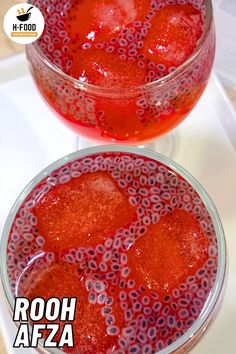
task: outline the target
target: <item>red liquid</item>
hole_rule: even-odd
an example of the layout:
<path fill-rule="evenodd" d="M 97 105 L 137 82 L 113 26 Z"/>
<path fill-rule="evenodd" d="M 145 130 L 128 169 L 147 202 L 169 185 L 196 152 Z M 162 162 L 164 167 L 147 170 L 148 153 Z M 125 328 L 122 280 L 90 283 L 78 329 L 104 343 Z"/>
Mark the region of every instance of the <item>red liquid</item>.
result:
<path fill-rule="evenodd" d="M 207 251 L 208 242 L 193 216 L 182 210 L 177 210 L 162 218 L 159 223 L 149 227 L 147 233 L 134 244 L 127 253 L 130 278 L 135 281 L 135 289 L 143 286 L 146 290 L 142 298 L 155 291 L 162 300 L 190 276 L 195 274 L 197 270 L 201 268 L 208 258 Z M 52 266 L 31 272 L 30 276 L 23 284 L 20 294 L 32 300 L 35 296 L 47 299 L 54 297 L 61 299 L 65 297 L 77 297 L 77 303 L 75 319 L 73 323 L 74 345 L 81 353 L 91 354 L 98 353 L 105 353 L 117 345 L 118 335 L 108 335 L 105 320 L 101 313 L 101 304 L 90 304 L 88 300 L 88 292 L 85 287 L 84 272 L 79 277 L 77 268 L 57 260 Z M 123 311 L 120 306 L 121 302 L 118 295 L 120 291 L 112 286 L 106 288 L 107 295 L 112 295 L 113 300 L 112 311 L 115 321 L 115 325 L 122 334 L 122 328 L 128 327 L 128 321 L 125 320 Z M 88 246 L 94 246 L 94 242 L 89 242 L 87 236 L 74 237 L 74 247 Z M 61 224 L 62 231 L 68 226 L 60 219 L 52 221 L 54 225 Z M 57 241 L 57 248 L 65 249 L 65 243 L 62 239 Z M 43 205 L 45 212 L 52 206 L 53 199 Z M 44 221 L 44 229 L 51 229 L 52 225 Z M 76 349 L 63 349 L 68 352 L 76 353 Z M 66 201 L 68 194 L 66 187 L 63 193 Z M 55 249 L 53 237 L 51 250 Z M 39 233 L 45 235 L 42 230 L 39 225 Z M 73 219 L 72 224 L 76 223 L 76 214 Z M 101 241 L 98 233 L 97 244 Z M 48 250 L 48 240 L 44 248 Z M 129 290 L 125 288 L 125 293 L 129 295 Z M 37 218 L 40 226 L 41 218 Z M 79 212 L 77 218 L 82 217 Z M 151 299 L 152 305 L 156 302 Z M 48 322 L 44 319 L 42 323 Z M 42 212 L 42 204 L 40 208 Z"/>
<path fill-rule="evenodd" d="M 117 336 L 110 336 L 107 334 L 105 320 L 101 313 L 101 306 L 89 304 L 88 299 L 88 293 L 83 282 L 78 280 L 78 276 L 72 274 L 70 267 L 66 267 L 63 263 L 55 264 L 48 268 L 43 269 L 40 273 L 36 272 L 31 274 L 31 276 L 24 285 L 25 287 L 22 291 L 27 298 L 32 299 L 36 297 L 40 297 L 47 299 L 54 297 L 61 299 L 64 297 L 77 297 L 77 302 L 75 320 L 72 322 L 75 348 L 64 350 L 72 353 L 78 351 L 78 347 L 80 353 L 106 353 L 106 350 L 116 344 Z M 118 305 L 115 307 L 116 317 L 116 323 L 122 326 L 122 312 Z M 60 335 L 59 332 L 55 340 L 59 340 Z M 48 323 L 45 319 L 41 321 L 41 323 Z M 62 329 L 65 322 L 60 324 Z"/>
<path fill-rule="evenodd" d="M 73 324 L 75 348 L 62 348 L 66 352 L 86 354 L 109 353 L 124 350 L 125 354 L 132 350 L 157 351 L 169 345 L 186 332 L 199 317 L 214 283 L 217 260 L 217 251 L 212 254 L 208 249 L 216 250 L 216 242 L 212 223 L 205 208 L 196 192 L 180 176 L 156 161 L 135 155 L 118 153 L 106 153 L 82 158 L 63 166 L 44 179 L 29 195 L 20 209 L 13 224 L 8 246 L 8 272 L 13 292 L 18 296 L 49 298 L 54 297 L 77 297 L 76 315 Z"/>
<path fill-rule="evenodd" d="M 149 83 L 164 77 L 187 60 L 195 50 L 202 35 L 204 26 L 202 10 L 187 4 L 164 5 L 162 9 L 156 1 L 124 0 L 76 1 L 72 0 L 70 9 L 63 12 L 63 17 L 57 6 L 50 12 L 39 0 L 40 7 L 46 18 L 46 30 L 40 40 L 40 47 L 49 59 L 70 76 L 83 82 L 98 86 L 96 92 L 75 89 L 71 84 L 62 81 L 37 60 L 28 48 L 28 55 L 32 64 L 33 74 L 40 90 L 48 102 L 60 115 L 68 126 L 77 131 L 95 139 L 111 139 L 118 142 L 139 143 L 165 133 L 177 125 L 191 110 L 203 92 L 210 72 L 214 53 L 214 42 L 213 29 L 203 50 L 186 71 L 162 87 L 157 86 L 152 88 L 146 87 L 144 91 L 133 91 L 129 88 Z M 101 97 L 99 87 L 110 89 Z M 120 97 L 113 96 L 113 89 L 116 89 Z"/>
<path fill-rule="evenodd" d="M 71 248 L 81 246 L 95 246 L 100 242 L 102 242 L 111 234 L 131 220 L 133 215 L 133 209 L 129 204 L 126 196 L 122 192 L 114 183 L 110 176 L 103 172 L 98 172 L 87 176 L 83 176 L 65 185 L 61 185 L 54 189 L 43 198 L 39 202 L 33 211 L 38 220 L 39 233 L 44 236 L 46 242 L 44 249 L 48 251 L 61 251 L 66 248 Z"/>
<path fill-rule="evenodd" d="M 148 6 L 142 7 L 148 3 L 137 1 L 138 5 L 132 0 L 121 2 L 120 9 L 121 13 L 123 9 L 123 5 L 133 8 L 134 14 L 132 17 L 132 9 L 130 18 L 125 17 L 122 26 L 120 19 L 112 8 L 114 1 L 107 1 L 105 8 L 99 8 L 99 4 L 92 6 L 91 2 L 86 0 L 83 4 L 79 2 L 73 6 L 69 12 L 65 24 L 65 28 L 71 41 L 68 46 L 68 54 L 72 61 L 72 65 L 68 72 L 69 75 L 85 82 L 103 87 L 127 87 L 145 84 L 151 80 L 148 79 L 151 70 L 148 64 L 152 63 L 163 66 L 164 70 L 153 69 L 155 76 L 151 81 L 154 81 L 155 77 L 162 76 L 168 74 L 170 68 L 179 66 L 189 57 L 197 46 L 197 42 L 202 34 L 203 24 L 201 18 L 201 11 L 197 10 L 190 4 L 184 5 L 169 5 L 157 13 L 150 23 L 151 28 L 148 31 L 142 23 L 138 28 L 133 24 L 137 21 L 144 21 L 147 13 Z M 113 29 L 119 28 L 117 38 L 120 42 L 114 44 L 112 53 L 107 53 L 107 51 L 102 49 L 97 49 L 95 44 L 101 43 L 101 34 L 104 42 L 110 42 L 114 37 Z M 130 44 L 136 44 L 139 42 L 142 47 L 134 50 L 133 61 L 122 60 L 119 55 L 119 48 L 129 48 Z M 122 35 L 122 31 L 126 26 L 135 31 L 129 37 Z M 147 31 L 147 35 L 136 42 L 135 37 L 142 29 Z M 137 62 L 140 54 L 145 55 L 144 67 L 140 68 Z M 100 17 L 110 19 L 114 26 L 111 26 L 99 20 Z M 84 26 L 84 20 L 88 19 L 88 26 Z M 135 11 L 141 8 L 142 11 Z M 87 49 L 83 47 L 91 46 Z"/>
<path fill-rule="evenodd" d="M 192 215 L 182 210 L 177 210 L 163 217 L 157 224 L 150 226 L 144 238 L 139 239 L 130 249 L 128 253 L 129 263 L 131 270 L 131 275 L 139 284 L 156 291 L 164 296 L 184 281 L 189 276 L 194 274 L 200 268 L 207 258 L 207 240 L 202 231 L 198 223 Z"/>

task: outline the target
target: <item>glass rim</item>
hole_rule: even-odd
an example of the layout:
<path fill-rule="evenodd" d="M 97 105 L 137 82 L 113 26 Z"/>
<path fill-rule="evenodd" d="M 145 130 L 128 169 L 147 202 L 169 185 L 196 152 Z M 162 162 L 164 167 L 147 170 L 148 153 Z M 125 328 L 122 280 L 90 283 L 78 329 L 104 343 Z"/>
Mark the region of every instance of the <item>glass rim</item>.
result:
<path fill-rule="evenodd" d="M 45 178 L 57 169 L 70 162 L 79 158 L 99 153 L 114 152 L 129 153 L 147 157 L 162 163 L 185 179 L 194 189 L 198 193 L 208 212 L 213 223 L 216 235 L 218 248 L 218 257 L 217 272 L 215 282 L 199 316 L 188 330 L 179 338 L 169 346 L 159 351 L 157 354 L 169 354 L 174 352 L 179 349 L 184 345 L 202 328 L 213 311 L 220 297 L 223 288 L 227 263 L 227 255 L 225 238 L 223 228 L 216 208 L 213 202 L 207 193 L 198 181 L 184 168 L 174 161 L 156 152 L 141 148 L 123 145 L 106 145 L 102 146 L 88 148 L 71 153 L 59 159 L 48 166 L 40 172 L 30 181 L 17 198 L 8 215 L 3 231 L 1 242 L 0 262 L 1 278 L 5 295 L 10 306 L 11 312 L 13 312 L 14 306 L 14 297 L 11 290 L 8 276 L 6 259 L 8 240 L 12 224 L 17 213 L 20 207 L 30 192 Z M 49 353 L 58 354 L 66 353 L 58 349 L 46 348 L 43 347 L 44 340 L 39 340 L 40 349 L 45 350 Z"/>
<path fill-rule="evenodd" d="M 131 92 L 135 92 L 141 90 L 151 89 L 157 85 L 160 86 L 164 85 L 164 84 L 180 74 L 192 63 L 202 50 L 203 48 L 212 24 L 213 20 L 213 9 L 211 0 L 204 0 L 206 9 L 206 16 L 204 28 L 202 35 L 198 41 L 197 46 L 191 55 L 179 66 L 172 72 L 163 77 L 152 82 L 139 85 L 129 86 L 131 87 L 117 88 L 103 87 L 96 85 L 90 84 L 74 78 L 68 75 L 50 61 L 40 48 L 38 44 L 38 40 L 30 44 L 26 44 L 26 48 L 32 48 L 38 57 L 48 68 L 61 77 L 65 80 L 69 81 L 74 87 L 86 91 L 91 91 L 91 93 L 97 93 L 109 96 L 113 94 L 117 95 L 121 97 L 125 96 Z M 33 0 L 29 0 L 28 3 L 33 3 Z"/>

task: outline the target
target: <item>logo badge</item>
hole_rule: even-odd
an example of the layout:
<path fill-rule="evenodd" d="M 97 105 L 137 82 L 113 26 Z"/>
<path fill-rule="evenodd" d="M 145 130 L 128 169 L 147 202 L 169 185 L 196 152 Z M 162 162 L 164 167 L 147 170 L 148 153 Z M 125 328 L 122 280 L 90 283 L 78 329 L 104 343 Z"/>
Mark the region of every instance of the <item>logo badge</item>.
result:
<path fill-rule="evenodd" d="M 33 42 L 37 40 L 41 35 L 44 29 L 44 18 L 40 10 L 35 6 L 31 5 L 27 3 L 21 3 L 16 5 L 15 5 L 8 10 L 4 18 L 4 29 L 6 34 L 10 39 L 16 43 L 21 44 L 28 44 Z"/>

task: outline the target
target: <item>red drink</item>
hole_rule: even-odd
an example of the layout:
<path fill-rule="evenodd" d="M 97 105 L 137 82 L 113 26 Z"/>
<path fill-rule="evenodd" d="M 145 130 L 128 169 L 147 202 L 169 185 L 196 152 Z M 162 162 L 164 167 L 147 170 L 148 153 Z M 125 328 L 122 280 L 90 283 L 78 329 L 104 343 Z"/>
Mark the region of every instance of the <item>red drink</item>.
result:
<path fill-rule="evenodd" d="M 65 123 L 78 132 L 99 140 L 107 138 L 113 141 L 124 141 L 128 143 L 139 143 L 165 133 L 177 125 L 191 110 L 201 95 L 206 85 L 210 72 L 214 55 L 214 32 L 209 1 L 200 1 L 194 5 L 189 1 L 185 1 L 180 5 L 178 1 L 138 0 L 120 1 L 116 0 L 84 1 L 66 1 L 44 5 L 43 1 L 34 2 L 44 14 L 46 21 L 46 29 L 37 46 L 28 46 L 28 57 L 31 62 L 33 75 L 41 92 L 48 102 L 60 115 Z M 47 60 L 60 69 L 61 73 L 55 73 L 53 69 L 47 66 Z M 40 48 L 47 59 L 42 62 Z"/>
<path fill-rule="evenodd" d="M 77 297 L 76 315 L 73 324 L 75 346 L 73 350 L 68 348 L 63 348 L 64 352 L 97 353 L 153 353 L 169 346 L 185 333 L 199 318 L 214 286 L 218 261 L 216 236 L 210 215 L 197 193 L 188 182 L 170 168 L 150 157 L 138 155 L 134 153 L 105 152 L 92 154 L 81 158 L 73 159 L 52 172 L 37 185 L 29 194 L 18 211 L 12 225 L 7 254 L 7 266 L 12 292 L 16 295 L 25 296 L 31 299 L 37 297 L 50 298 Z M 192 346 L 202 332 L 199 330 L 188 345 Z"/>

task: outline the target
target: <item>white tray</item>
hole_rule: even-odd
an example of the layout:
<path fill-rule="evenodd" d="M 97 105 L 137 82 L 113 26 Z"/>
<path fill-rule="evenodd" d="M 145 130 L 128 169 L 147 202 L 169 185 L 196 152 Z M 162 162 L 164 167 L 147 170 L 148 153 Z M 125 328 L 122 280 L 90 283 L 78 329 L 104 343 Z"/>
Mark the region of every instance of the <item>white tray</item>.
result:
<path fill-rule="evenodd" d="M 197 354 L 236 354 L 235 340 L 236 296 L 236 199 L 236 117 L 235 112 L 216 77 L 213 74 L 206 91 L 197 106 L 190 115 L 176 130 L 177 142 L 174 159 L 188 170 L 204 187 L 212 198 L 219 212 L 225 232 L 229 253 L 229 275 L 225 298 L 219 315 L 207 334 L 199 343 L 192 353 Z M 24 54 L 0 63 L 0 115 L 0 208 L 0 233 L 10 208 L 17 196 L 30 179 L 51 162 L 64 155 L 75 150 L 76 142 L 76 136 L 60 122 L 42 100 L 28 72 Z M 15 326 L 9 315 L 1 292 L 0 311 L 0 323 L 6 342 L 8 352 L 14 354 L 36 354 L 33 349 L 13 349 L 12 345 L 16 332 Z"/>

